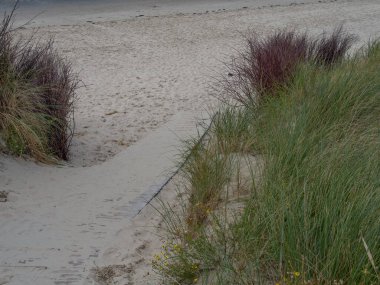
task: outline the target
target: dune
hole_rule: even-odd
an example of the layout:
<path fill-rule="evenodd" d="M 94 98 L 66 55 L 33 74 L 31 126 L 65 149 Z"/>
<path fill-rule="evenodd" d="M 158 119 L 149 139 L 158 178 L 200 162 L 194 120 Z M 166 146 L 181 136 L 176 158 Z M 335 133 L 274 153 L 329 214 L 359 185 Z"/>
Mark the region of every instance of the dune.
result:
<path fill-rule="evenodd" d="M 307 1 L 303 4 L 280 5 L 275 1 L 250 6 L 239 0 L 235 6 L 210 0 L 209 5 L 174 8 L 164 1 L 160 9 L 149 6 L 125 11 L 120 6 L 106 13 L 89 10 L 70 11 L 57 21 L 54 16 L 57 11 L 25 26 L 19 33 L 28 34 L 38 25 L 37 34 L 46 37 L 54 36 L 57 50 L 72 61 L 84 84 L 79 90 L 76 113 L 76 131 L 69 163 L 57 166 L 47 166 L 0 154 L 0 190 L 8 194 L 6 202 L 0 202 L 0 284 L 97 284 L 94 268 L 111 266 L 115 284 L 159 284 L 159 280 L 150 267 L 151 256 L 160 250 L 162 225 L 162 219 L 154 209 L 146 204 L 168 180 L 176 169 L 176 157 L 182 140 L 197 133 L 197 121 L 207 118 L 207 111 L 218 103 L 211 87 L 214 76 L 222 70 L 223 64 L 243 43 L 242 34 L 250 30 L 266 34 L 278 28 L 289 27 L 319 33 L 341 24 L 350 32 L 359 35 L 359 44 L 380 36 L 380 3 L 374 0 L 352 1 Z M 160 193 L 159 198 L 175 204 L 177 176 Z M 28 15 L 27 10 L 20 10 L 20 16 Z"/>

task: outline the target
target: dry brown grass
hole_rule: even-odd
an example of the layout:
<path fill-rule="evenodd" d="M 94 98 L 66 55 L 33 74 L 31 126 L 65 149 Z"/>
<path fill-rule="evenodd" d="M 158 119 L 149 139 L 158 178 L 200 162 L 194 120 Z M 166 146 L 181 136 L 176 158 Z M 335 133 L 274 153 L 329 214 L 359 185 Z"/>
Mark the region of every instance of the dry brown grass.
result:
<path fill-rule="evenodd" d="M 74 110 L 75 92 L 79 82 L 76 74 L 72 71 L 70 63 L 58 55 L 53 46 L 53 40 L 42 43 L 33 34 L 28 38 L 16 38 L 17 28 L 13 28 L 12 24 L 18 1 L 12 11 L 5 15 L 0 26 L 0 133 L 10 152 L 19 155 L 27 154 L 41 161 L 52 161 L 57 158 L 65 160 L 69 159 L 69 150 L 73 134 L 74 122 L 73 118 Z"/>

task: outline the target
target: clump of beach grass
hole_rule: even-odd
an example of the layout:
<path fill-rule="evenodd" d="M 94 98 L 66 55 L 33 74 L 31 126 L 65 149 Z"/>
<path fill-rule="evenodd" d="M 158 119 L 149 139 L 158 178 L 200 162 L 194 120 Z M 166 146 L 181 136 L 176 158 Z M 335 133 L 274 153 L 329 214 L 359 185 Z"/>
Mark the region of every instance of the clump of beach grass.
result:
<path fill-rule="evenodd" d="M 243 152 L 253 152 L 252 127 L 252 120 L 254 120 L 254 113 L 249 110 L 249 109 L 236 106 L 225 106 L 215 115 L 210 131 L 213 135 L 211 139 L 216 144 L 219 151 L 225 154 Z"/>
<path fill-rule="evenodd" d="M 189 206 L 188 207 L 186 222 L 190 233 L 195 233 L 198 227 L 201 226 L 204 221 L 207 217 L 209 212 L 213 210 L 218 205 L 223 187 L 227 184 L 230 179 L 232 164 L 231 157 L 219 152 L 217 148 L 213 147 L 211 142 L 207 141 L 203 143 L 195 143 L 193 146 L 190 142 L 188 146 L 189 155 L 187 154 L 189 158 L 188 160 L 182 169 L 181 174 L 185 181 L 184 183 L 188 186 L 186 193 L 188 197 Z"/>
<path fill-rule="evenodd" d="M 16 155 L 29 155 L 40 161 L 49 162 L 59 159 L 68 160 L 74 124 L 73 119 L 75 92 L 79 82 L 77 76 L 73 73 L 70 63 L 58 55 L 54 48 L 52 40 L 42 43 L 34 38 L 35 34 L 25 39 L 17 38 L 17 29 L 12 26 L 14 15 L 18 3 L 17 1 L 10 14 L 5 14 L 0 26 L 0 136 L 7 150 Z"/>
<path fill-rule="evenodd" d="M 349 58 L 343 57 L 350 39 L 342 40 L 337 32 L 331 41 L 321 40 L 319 46 L 323 54 L 335 54 L 335 59 L 320 56 L 318 52 L 312 53 L 325 63 L 322 64 L 314 57 L 295 66 L 291 77 L 276 87 L 274 95 L 241 107 L 224 107 L 215 117 L 204 142 L 188 144 L 187 150 L 193 155 L 188 165 L 183 168 L 184 183 L 178 186 L 185 194 L 185 201 L 180 210 L 171 208 L 167 203 L 163 203 L 161 213 L 167 226 L 169 246 L 153 262 L 154 269 L 163 276 L 164 283 L 173 284 L 376 284 L 380 282 L 380 196 L 379 187 L 380 159 L 379 126 L 380 110 L 380 44 L 376 41 Z M 244 209 L 232 219 L 227 218 L 231 202 L 229 198 L 223 198 L 226 188 L 238 186 L 231 183 L 234 170 L 238 166 L 231 157 L 251 157 L 259 153 L 262 167 L 259 179 L 253 175 L 246 177 L 250 190 L 244 202 Z M 196 219 L 196 227 L 187 221 L 198 201 L 207 206 L 209 198 L 213 206 L 210 211 L 201 211 L 201 218 Z"/>
<path fill-rule="evenodd" d="M 221 78 L 221 83 L 222 91 L 220 97 L 227 101 L 234 100 L 246 106 L 257 104 L 258 101 L 268 96 L 273 96 L 277 94 L 277 90 L 292 78 L 297 67 L 302 62 L 314 62 L 321 65 L 328 66 L 337 62 L 343 59 L 355 40 L 354 36 L 346 33 L 342 27 L 338 27 L 330 34 L 324 33 L 316 37 L 311 37 L 304 33 L 286 30 L 280 30 L 267 37 L 263 37 L 254 33 L 246 37 L 246 48 L 231 60 L 233 61 L 227 64 L 227 72 L 229 76 Z"/>

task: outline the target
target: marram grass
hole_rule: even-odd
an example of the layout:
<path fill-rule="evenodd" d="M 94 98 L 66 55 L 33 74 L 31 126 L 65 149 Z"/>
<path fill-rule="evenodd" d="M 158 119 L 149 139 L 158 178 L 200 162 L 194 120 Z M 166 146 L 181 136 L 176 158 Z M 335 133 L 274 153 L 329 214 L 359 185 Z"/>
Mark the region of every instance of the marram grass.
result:
<path fill-rule="evenodd" d="M 77 75 L 72 72 L 70 63 L 58 55 L 54 49 L 52 41 L 42 43 L 32 35 L 28 38 L 19 38 L 17 34 L 17 28 L 13 28 L 12 24 L 18 0 L 10 14 L 5 14 L 0 26 L 0 146 L 2 151 L 6 151 L 16 155 L 29 155 L 40 161 L 47 162 L 52 162 L 58 159 L 68 160 L 74 124 L 73 119 L 75 92 L 78 85 Z"/>
<path fill-rule="evenodd" d="M 191 187 L 185 187 L 200 196 L 205 189 L 221 190 L 217 183 L 229 184 L 229 179 L 216 178 L 214 166 L 221 167 L 211 163 L 210 153 L 216 153 L 216 157 L 238 152 L 242 154 L 259 153 L 264 165 L 259 182 L 252 180 L 251 194 L 242 214 L 231 223 L 216 213 L 208 213 L 207 223 L 198 227 L 196 235 L 187 235 L 186 219 L 166 206 L 165 217 L 172 230 L 168 237 L 180 249 L 180 254 L 173 250 L 168 260 L 163 259 L 161 265 L 157 263 L 155 268 L 160 274 L 160 266 L 165 264 L 164 283 L 175 284 L 380 284 L 380 43 L 374 43 L 354 56 L 327 68 L 313 63 L 305 63 L 298 67 L 292 80 L 279 89 L 277 96 L 269 97 L 256 106 L 239 109 L 227 108 L 210 129 L 206 144 L 199 148 L 190 168 L 184 168 L 185 176 L 193 178 L 187 180 Z M 183 213 L 193 206 L 193 202 L 189 200 Z M 197 188 L 197 179 L 207 186 Z M 192 270 L 190 263 L 197 266 L 196 270 Z M 194 172 L 195 168 L 203 171 Z M 207 183 L 214 183 L 214 188 Z"/>

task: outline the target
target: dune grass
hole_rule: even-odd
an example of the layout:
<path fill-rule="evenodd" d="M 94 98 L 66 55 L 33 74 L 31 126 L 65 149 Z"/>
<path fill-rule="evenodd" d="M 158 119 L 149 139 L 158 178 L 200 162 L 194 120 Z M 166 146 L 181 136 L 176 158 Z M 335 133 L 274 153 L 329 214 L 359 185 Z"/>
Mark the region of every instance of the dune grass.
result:
<path fill-rule="evenodd" d="M 9 15 L 6 13 L 0 26 L 0 136 L 6 149 L 13 154 L 20 155 L 26 154 L 45 162 L 51 162 L 57 159 L 69 160 L 69 151 L 74 125 L 73 119 L 75 92 L 78 85 L 78 77 L 72 72 L 70 63 L 60 57 L 54 49 L 52 40 L 42 43 L 32 35 L 28 38 L 17 38 L 17 29 L 11 27 L 18 1 Z"/>
<path fill-rule="evenodd" d="M 163 276 L 164 283 L 174 284 L 380 284 L 380 122 L 380 43 L 373 43 L 349 59 L 343 58 L 332 65 L 322 65 L 314 60 L 298 65 L 291 79 L 276 90 L 276 96 L 268 96 L 258 104 L 237 108 L 229 107 L 222 110 L 210 128 L 206 142 L 198 149 L 190 165 L 183 169 L 185 177 L 192 177 L 179 186 L 189 192 L 181 213 L 165 204 L 162 213 L 171 229 L 168 233 L 169 246 L 153 262 L 154 269 Z M 186 215 L 200 202 L 207 204 L 205 197 L 220 197 L 226 187 L 236 187 L 231 181 L 231 170 L 224 172 L 225 167 L 211 162 L 221 157 L 226 158 L 237 154 L 251 157 L 258 153 L 263 166 L 259 179 L 252 176 L 246 180 L 250 186 L 244 209 L 231 220 L 226 218 L 231 202 L 227 199 L 218 202 L 210 212 L 203 212 L 197 227 L 187 222 Z M 189 231 L 197 231 L 189 236 Z"/>
<path fill-rule="evenodd" d="M 380 110 L 380 46 L 376 45 L 369 56 L 354 59 L 330 70 L 321 69 L 310 66 L 304 66 L 300 68 L 291 86 L 285 89 L 278 99 L 266 102 L 259 111 L 260 115 L 255 124 L 257 146 L 265 156 L 265 167 L 260 191 L 250 201 L 240 222 L 236 227 L 242 250 L 262 259 L 263 265 L 275 267 L 278 280 L 288 276 L 288 272 L 301 272 L 299 283 L 328 284 L 342 280 L 343 284 L 374 284 L 380 281 L 378 267 L 380 263 L 380 195 L 379 190 L 380 161 L 379 126 Z M 265 249 L 259 257 L 257 253 L 263 250 L 265 245 Z"/>
<path fill-rule="evenodd" d="M 232 99 L 246 106 L 257 104 L 263 96 L 273 96 L 277 94 L 277 88 L 281 88 L 285 83 L 291 80 L 299 63 L 304 62 L 313 62 L 320 65 L 328 66 L 340 61 L 343 59 L 355 40 L 354 36 L 345 32 L 342 25 L 334 30 L 331 34 L 324 33 L 318 36 L 314 37 L 309 36 L 305 33 L 299 33 L 294 31 L 280 30 L 276 32 L 268 37 L 262 37 L 256 34 L 249 35 L 246 39 L 246 48 L 238 56 L 234 57 L 231 64 L 227 64 L 227 73 L 231 76 L 222 77 L 221 81 L 222 91 L 220 97 L 227 101 Z"/>

